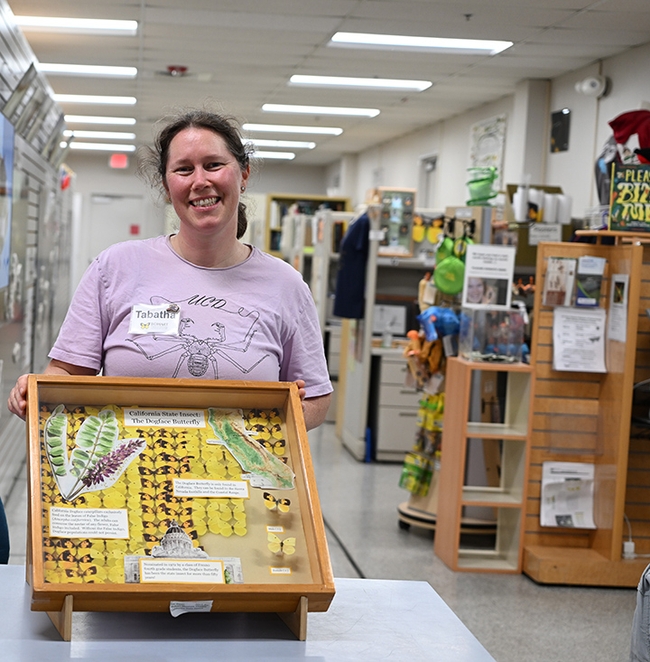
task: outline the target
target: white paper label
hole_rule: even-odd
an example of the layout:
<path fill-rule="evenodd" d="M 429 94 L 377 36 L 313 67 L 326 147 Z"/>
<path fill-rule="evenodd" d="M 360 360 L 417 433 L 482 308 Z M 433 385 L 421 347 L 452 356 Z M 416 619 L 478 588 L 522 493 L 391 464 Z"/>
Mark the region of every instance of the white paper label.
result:
<path fill-rule="evenodd" d="M 221 498 L 249 498 L 249 482 L 243 481 L 209 480 L 187 479 L 174 479 L 174 496 L 178 497 Z"/>
<path fill-rule="evenodd" d="M 284 531 L 284 527 L 280 526 L 267 526 L 266 528 L 267 532 L 274 533 L 283 533 Z"/>
<path fill-rule="evenodd" d="M 223 565 L 221 560 L 158 560 L 140 559 L 140 583 L 225 583 Z"/>
<path fill-rule="evenodd" d="M 542 242 L 558 242 L 562 241 L 562 226 L 558 224 L 536 224 L 529 226 L 529 246 L 535 246 Z"/>
<path fill-rule="evenodd" d="M 204 410 L 159 409 L 133 408 L 123 408 L 124 418 L 124 425 L 127 427 L 138 427 L 142 426 L 153 427 L 206 428 L 205 414 Z"/>
<path fill-rule="evenodd" d="M 271 574 L 274 575 L 290 575 L 291 573 L 291 568 L 285 567 L 270 567 L 269 569 Z"/>
<path fill-rule="evenodd" d="M 126 509 L 116 509 L 68 508 L 50 507 L 50 537 L 81 538 L 122 539 L 129 539 L 128 516 Z"/>
<path fill-rule="evenodd" d="M 132 306 L 129 324 L 129 334 L 141 334 L 178 335 L 180 316 L 180 307 L 176 304 L 149 305 L 143 304 L 136 304 Z"/>
<path fill-rule="evenodd" d="M 195 612 L 209 612 L 212 610 L 213 600 L 207 600 L 203 601 L 170 601 L 170 612 L 173 617 L 177 617 L 182 614 Z"/>

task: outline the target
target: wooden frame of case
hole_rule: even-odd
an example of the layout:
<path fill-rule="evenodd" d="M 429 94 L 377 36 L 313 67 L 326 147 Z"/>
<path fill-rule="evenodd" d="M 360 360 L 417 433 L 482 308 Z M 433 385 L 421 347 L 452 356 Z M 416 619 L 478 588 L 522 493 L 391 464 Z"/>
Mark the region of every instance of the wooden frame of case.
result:
<path fill-rule="evenodd" d="M 313 471 L 298 389 L 294 383 L 103 377 L 73 377 L 53 375 L 30 375 L 28 389 L 27 428 L 28 456 L 28 514 L 27 579 L 32 588 L 32 610 L 48 612 L 64 639 L 70 639 L 72 611 L 141 611 L 164 612 L 169 610 L 171 600 L 188 601 L 213 600 L 213 612 L 276 612 L 283 616 L 299 639 L 306 638 L 306 611 L 327 611 L 335 591 L 324 527 Z M 42 469 L 40 411 L 41 406 L 61 403 L 79 406 L 106 406 L 199 409 L 210 407 L 250 409 L 279 408 L 284 421 L 287 447 L 295 475 L 295 497 L 299 504 L 301 525 L 306 545 L 303 556 L 312 578 L 312 583 L 200 584 L 185 583 L 133 584 L 99 583 L 95 584 L 49 583 L 44 580 Z"/>

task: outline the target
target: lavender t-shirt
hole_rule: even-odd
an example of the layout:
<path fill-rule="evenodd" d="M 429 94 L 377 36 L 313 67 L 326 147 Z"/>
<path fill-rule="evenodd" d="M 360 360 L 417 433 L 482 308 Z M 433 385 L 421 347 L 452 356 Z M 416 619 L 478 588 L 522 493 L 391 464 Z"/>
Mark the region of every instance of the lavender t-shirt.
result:
<path fill-rule="evenodd" d="M 166 235 L 152 239 L 115 244 L 101 253 L 87 269 L 74 296 L 58 337 L 50 353 L 50 358 L 97 370 L 108 376 L 128 376 L 285 381 L 306 380 L 306 397 L 315 397 L 332 392 L 315 306 L 309 290 L 299 273 L 286 263 L 255 248 L 244 262 L 229 268 L 204 268 L 188 263 L 174 252 Z M 133 305 L 150 305 L 175 304 L 180 307 L 180 323 L 177 335 L 128 333 Z"/>

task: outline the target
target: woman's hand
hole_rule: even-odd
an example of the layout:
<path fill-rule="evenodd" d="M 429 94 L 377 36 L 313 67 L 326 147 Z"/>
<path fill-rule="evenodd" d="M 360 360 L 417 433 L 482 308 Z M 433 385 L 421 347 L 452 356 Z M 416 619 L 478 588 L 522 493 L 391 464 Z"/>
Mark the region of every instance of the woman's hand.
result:
<path fill-rule="evenodd" d="M 9 396 L 7 404 L 10 412 L 25 420 L 26 416 L 27 400 L 27 391 L 28 375 L 24 374 L 19 377 Z M 97 374 L 95 370 L 88 368 L 67 363 L 52 359 L 42 374 L 75 375 L 84 375 L 93 376 Z"/>
<path fill-rule="evenodd" d="M 27 396 L 27 385 L 28 375 L 23 373 L 18 379 L 9 396 L 7 404 L 9 411 L 24 420 L 26 416 Z"/>
<path fill-rule="evenodd" d="M 305 386 L 306 384 L 304 380 L 296 380 L 295 382 L 299 390 L 299 395 L 301 400 L 304 404 L 304 401 L 306 394 Z"/>

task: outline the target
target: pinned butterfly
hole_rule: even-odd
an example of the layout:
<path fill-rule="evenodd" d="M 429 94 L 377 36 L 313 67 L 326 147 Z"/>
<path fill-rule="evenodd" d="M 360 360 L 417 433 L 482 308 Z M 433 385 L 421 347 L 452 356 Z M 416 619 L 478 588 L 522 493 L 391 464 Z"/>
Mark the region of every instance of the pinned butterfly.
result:
<path fill-rule="evenodd" d="M 268 533 L 268 549 L 273 553 L 279 556 L 286 555 L 292 555 L 295 553 L 296 545 L 296 537 L 290 537 L 281 540 L 277 535 L 272 533 Z"/>
<path fill-rule="evenodd" d="M 268 492 L 264 492 L 263 495 L 265 505 L 268 510 L 281 513 L 288 513 L 290 509 L 290 500 L 286 498 L 277 498 Z"/>

